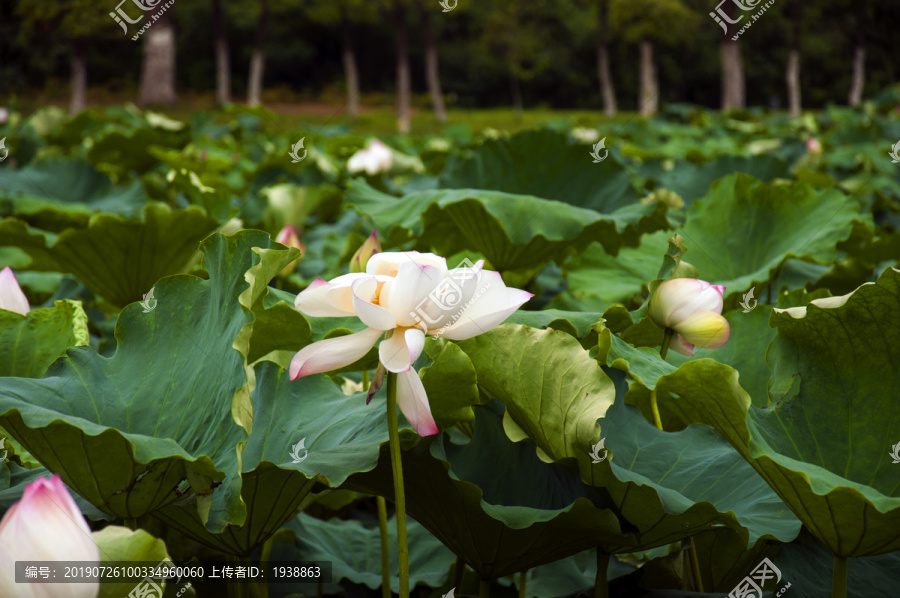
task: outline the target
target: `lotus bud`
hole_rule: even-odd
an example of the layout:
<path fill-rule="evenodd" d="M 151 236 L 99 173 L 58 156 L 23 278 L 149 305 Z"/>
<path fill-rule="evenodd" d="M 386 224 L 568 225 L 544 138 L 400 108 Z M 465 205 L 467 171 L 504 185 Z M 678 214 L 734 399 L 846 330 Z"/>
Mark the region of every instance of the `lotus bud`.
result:
<path fill-rule="evenodd" d="M 723 298 L 725 287 L 693 278 L 674 278 L 662 283 L 650 299 L 648 315 L 653 323 L 664 329 L 674 331 L 668 347 L 683 355 L 694 356 L 694 347 L 707 348 L 719 348 L 728 340 L 730 333 L 730 325 L 721 314 L 723 307 Z"/>
<path fill-rule="evenodd" d="M 100 552 L 92 537 L 91 531 L 80 510 L 57 474 L 50 478 L 40 478 L 26 485 L 22 498 L 7 511 L 0 523 L 0 596 L 38 596 L 50 598 L 96 598 L 99 593 L 99 583 L 34 584 L 16 585 L 14 574 L 16 561 L 86 561 L 100 563 Z"/>
<path fill-rule="evenodd" d="M 0 309 L 4 309 L 25 315 L 30 311 L 30 305 L 24 293 L 20 287 L 14 274 L 10 267 L 6 267 L 0 273 Z"/>
<path fill-rule="evenodd" d="M 820 155 L 822 152 L 822 146 L 816 137 L 809 137 L 806 142 L 807 153 L 813 155 Z"/>
<path fill-rule="evenodd" d="M 356 273 L 365 272 L 367 263 L 372 256 L 382 251 L 378 237 L 377 230 L 373 230 L 370 235 L 360 247 L 351 259 L 350 266 L 350 273 Z"/>
<path fill-rule="evenodd" d="M 301 252 L 301 259 L 305 253 L 305 246 L 300 240 L 297 229 L 290 225 L 285 225 L 278 234 L 276 238 L 277 242 L 288 247 L 298 248 Z M 292 262 L 283 269 L 279 274 L 283 277 L 289 276 L 294 270 L 294 263 Z"/>

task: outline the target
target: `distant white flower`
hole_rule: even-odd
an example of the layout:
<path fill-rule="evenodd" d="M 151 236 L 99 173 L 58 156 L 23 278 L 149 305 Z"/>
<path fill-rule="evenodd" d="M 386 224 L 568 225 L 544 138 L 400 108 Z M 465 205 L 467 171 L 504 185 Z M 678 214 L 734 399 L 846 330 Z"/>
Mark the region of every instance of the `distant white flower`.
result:
<path fill-rule="evenodd" d="M 599 132 L 595 129 L 583 127 L 576 127 L 569 132 L 574 140 L 583 143 L 588 143 L 592 144 L 599 140 Z"/>
<path fill-rule="evenodd" d="M 347 165 L 350 173 L 353 173 L 365 171 L 368 175 L 373 175 L 390 170 L 393 164 L 393 154 L 392 150 L 378 140 L 374 140 L 364 149 L 357 151 L 349 160 Z"/>
<path fill-rule="evenodd" d="M 0 107 L 0 125 L 6 124 L 7 120 L 8 122 L 9 113 L 8 109 L 4 107 Z"/>

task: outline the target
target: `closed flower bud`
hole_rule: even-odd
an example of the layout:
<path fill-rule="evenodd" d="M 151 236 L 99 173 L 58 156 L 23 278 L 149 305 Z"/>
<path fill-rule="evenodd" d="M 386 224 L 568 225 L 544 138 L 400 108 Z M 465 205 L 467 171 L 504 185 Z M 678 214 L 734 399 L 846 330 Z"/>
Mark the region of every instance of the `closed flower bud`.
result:
<path fill-rule="evenodd" d="M 40 478 L 26 485 L 22 498 L 7 511 L 0 523 L 0 596 L 24 598 L 38 597 L 55 598 L 96 598 L 99 593 L 99 583 L 79 583 L 15 584 L 15 561 L 87 561 L 100 564 L 100 552 L 92 537 L 91 531 L 80 510 L 57 474 L 50 478 Z"/>
<path fill-rule="evenodd" d="M 693 357 L 695 347 L 706 348 L 719 348 L 728 340 L 730 333 L 730 325 L 722 315 L 724 286 L 720 285 L 712 285 L 708 282 L 692 278 L 674 278 L 666 281 L 659 286 L 650 300 L 648 315 L 657 326 L 674 331 L 669 347 L 679 353 Z"/>
<path fill-rule="evenodd" d="M 354 255 L 350 263 L 350 272 L 353 273 L 365 272 L 368 261 L 374 255 L 381 252 L 381 248 L 376 229 L 371 234 L 360 247 Z"/>

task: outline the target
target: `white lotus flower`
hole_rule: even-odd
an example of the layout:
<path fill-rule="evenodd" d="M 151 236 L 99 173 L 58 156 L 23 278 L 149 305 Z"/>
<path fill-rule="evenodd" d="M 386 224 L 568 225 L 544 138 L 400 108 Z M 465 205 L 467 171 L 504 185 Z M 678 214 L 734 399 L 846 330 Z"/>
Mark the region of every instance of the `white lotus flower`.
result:
<path fill-rule="evenodd" d="M 373 175 L 390 170 L 393 163 L 393 154 L 392 150 L 378 140 L 373 140 L 367 147 L 356 152 L 348 161 L 348 172 L 353 173 L 365 171 L 368 175 Z"/>
<path fill-rule="evenodd" d="M 15 561 L 90 561 L 100 564 L 100 553 L 84 517 L 58 475 L 51 478 L 40 478 L 26 485 L 22 498 L 7 511 L 0 523 L 0 596 L 22 598 L 96 598 L 99 593 L 99 583 L 41 583 L 15 584 Z"/>
<path fill-rule="evenodd" d="M 708 282 L 692 278 L 674 278 L 666 281 L 659 286 L 649 302 L 648 316 L 658 326 L 676 331 L 668 347 L 683 355 L 694 356 L 694 347 L 709 348 L 718 348 L 725 344 L 730 335 L 730 326 L 727 320 L 722 316 L 724 285 L 712 285 Z"/>
<path fill-rule="evenodd" d="M 499 273 L 482 270 L 483 260 L 469 267 L 447 269 L 445 258 L 433 254 L 412 252 L 378 252 L 368 260 L 365 272 L 346 274 L 329 281 L 318 279 L 296 297 L 295 308 L 311 317 L 337 317 L 355 315 L 368 327 L 363 331 L 314 343 L 297 352 L 290 365 L 290 379 L 342 368 L 365 356 L 381 337 L 387 335 L 379 347 L 379 360 L 386 370 L 397 374 L 398 406 L 420 436 L 438 433 L 422 382 L 412 365 L 424 349 L 426 335 L 441 336 L 455 340 L 463 340 L 485 332 L 500 324 L 533 295 L 525 291 L 506 287 Z"/>
<path fill-rule="evenodd" d="M 21 289 L 13 272 L 10 267 L 6 267 L 0 273 L 0 309 L 4 309 L 25 315 L 30 311 L 30 305 L 24 293 Z"/>

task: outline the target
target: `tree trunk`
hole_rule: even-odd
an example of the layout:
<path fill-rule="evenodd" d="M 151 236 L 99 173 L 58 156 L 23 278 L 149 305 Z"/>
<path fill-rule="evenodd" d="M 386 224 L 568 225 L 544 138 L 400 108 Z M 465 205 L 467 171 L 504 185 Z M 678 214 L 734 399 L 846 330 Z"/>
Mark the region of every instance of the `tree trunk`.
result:
<path fill-rule="evenodd" d="M 746 106 L 745 83 L 741 48 L 739 40 L 733 40 L 726 36 L 720 43 L 721 81 L 721 110 L 725 112 L 736 109 L 741 109 Z M 736 9 L 733 3 L 729 3 L 724 9 L 729 22 L 733 20 Z"/>
<path fill-rule="evenodd" d="M 426 79 L 429 92 L 431 96 L 434 111 L 437 121 L 443 124 L 447 119 L 439 75 L 439 66 L 437 45 L 429 10 L 419 0 L 418 5 L 422 20 L 424 42 L 426 51 L 425 55 Z"/>
<path fill-rule="evenodd" d="M 399 0 L 394 0 L 394 12 L 396 44 L 397 95 L 398 131 L 404 134 L 410 132 L 410 110 L 411 92 L 410 69 L 405 22 L 405 13 Z"/>
<path fill-rule="evenodd" d="M 641 116 L 651 116 L 657 112 L 659 103 L 659 97 L 657 76 L 654 58 L 654 48 L 653 43 L 649 38 L 645 38 L 640 43 L 640 84 L 638 109 Z"/>
<path fill-rule="evenodd" d="M 216 103 L 221 106 L 230 102 L 230 62 L 228 45 L 223 14 L 221 4 L 221 0 L 213 0 L 214 36 L 215 55 L 216 65 Z"/>
<path fill-rule="evenodd" d="M 523 111 L 523 100 L 520 83 L 518 76 L 511 70 L 510 73 L 510 83 L 515 119 L 518 121 L 522 119 Z"/>
<path fill-rule="evenodd" d="M 160 105 L 165 104 L 169 105 L 177 103 L 177 97 L 175 85 L 176 73 L 176 45 L 174 25 L 170 12 L 167 10 L 158 16 L 158 18 L 144 34 L 144 51 L 139 94 L 139 102 L 140 106 Z M 149 19 L 157 15 L 147 15 Z"/>
<path fill-rule="evenodd" d="M 867 12 L 866 0 L 858 0 L 857 27 L 857 36 L 853 64 L 851 88 L 849 95 L 848 102 L 850 106 L 857 106 L 861 103 L 865 84 L 865 57 L 866 53 L 865 32 Z"/>
<path fill-rule="evenodd" d="M 601 0 L 598 9 L 598 43 L 597 47 L 598 67 L 598 73 L 603 99 L 605 114 L 610 117 L 615 116 L 617 109 L 614 86 L 611 75 L 609 62 L 607 32 L 608 32 L 608 16 L 609 4 L 608 0 Z"/>
<path fill-rule="evenodd" d="M 71 85 L 70 112 L 73 116 L 84 109 L 86 104 L 87 70 L 87 62 L 86 55 L 87 45 L 84 39 L 80 39 L 72 42 Z"/>
<path fill-rule="evenodd" d="M 342 3 L 341 11 L 342 57 L 346 80 L 347 96 L 347 105 L 348 115 L 351 120 L 355 120 L 359 112 L 359 85 L 358 72 L 354 49 L 352 43 L 352 35 L 348 18 L 346 17 L 344 5 Z"/>
<path fill-rule="evenodd" d="M 260 0 L 260 14 L 257 26 L 255 43 L 251 58 L 248 88 L 248 104 L 253 106 L 260 105 L 262 101 L 262 93 L 265 62 L 265 45 L 267 33 L 267 27 L 269 16 L 269 8 L 267 0 Z"/>
<path fill-rule="evenodd" d="M 799 73 L 800 75 L 800 54 L 798 50 L 792 49 L 789 53 L 786 74 L 786 79 L 788 95 L 788 101 L 790 113 L 792 117 L 799 117 L 801 114 L 801 95 Z"/>
<path fill-rule="evenodd" d="M 788 95 L 788 101 L 790 113 L 792 117 L 799 117 L 801 113 L 800 61 L 800 41 L 801 7 L 800 0 L 795 0 L 792 7 L 793 34 L 792 41 L 792 46 L 788 58 L 788 62 L 786 72 L 786 80 Z"/>
<path fill-rule="evenodd" d="M 745 83 L 740 42 L 726 38 L 720 44 L 720 55 L 722 74 L 722 102 L 721 106 L 722 112 L 746 107 L 745 90 Z"/>

